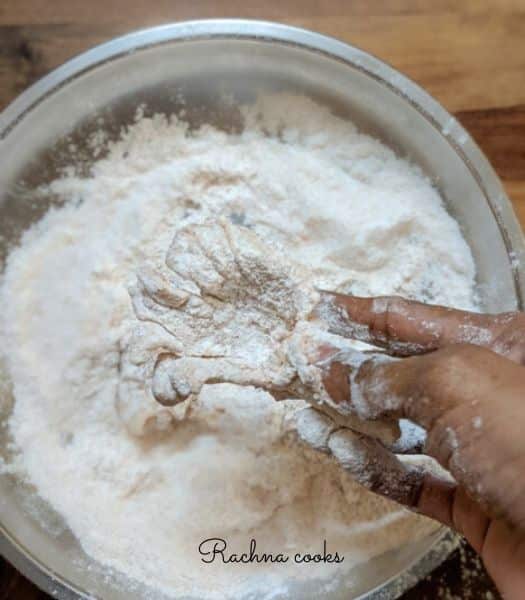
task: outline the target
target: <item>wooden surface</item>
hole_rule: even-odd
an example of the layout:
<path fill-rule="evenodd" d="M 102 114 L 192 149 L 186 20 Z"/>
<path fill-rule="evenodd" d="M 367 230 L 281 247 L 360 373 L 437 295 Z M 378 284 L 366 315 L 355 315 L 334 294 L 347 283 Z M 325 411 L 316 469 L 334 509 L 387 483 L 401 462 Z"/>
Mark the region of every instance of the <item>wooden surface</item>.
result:
<path fill-rule="evenodd" d="M 525 0 L 266 0 L 90 0 L 0 0 L 0 110 L 31 83 L 72 56 L 98 43 L 131 30 L 177 20 L 216 17 L 240 17 L 276 20 L 313 29 L 349 42 L 380 57 L 422 85 L 465 125 L 487 155 L 506 186 L 523 226 L 525 219 Z M 453 598 L 491 598 L 489 579 L 478 569 L 475 576 L 469 576 L 472 554 L 458 553 L 437 574 L 406 596 L 407 600 L 438 598 L 440 580 Z M 45 597 L 4 563 L 1 567 L 0 598 L 41 598 Z"/>

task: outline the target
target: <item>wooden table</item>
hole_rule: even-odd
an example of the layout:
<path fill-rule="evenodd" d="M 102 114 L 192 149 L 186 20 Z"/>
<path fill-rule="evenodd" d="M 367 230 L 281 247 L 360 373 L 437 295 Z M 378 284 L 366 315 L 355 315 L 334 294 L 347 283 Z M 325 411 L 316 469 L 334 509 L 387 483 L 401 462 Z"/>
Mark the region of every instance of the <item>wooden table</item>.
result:
<path fill-rule="evenodd" d="M 0 0 L 0 111 L 20 92 L 37 79 L 72 56 L 98 43 L 131 30 L 177 20 L 219 17 L 240 17 L 275 20 L 316 30 L 339 38 L 379 56 L 423 86 L 465 125 L 485 152 L 503 181 L 521 222 L 525 224 L 525 0 L 285 0 L 90 0 Z M 431 577 L 405 596 L 406 600 L 437 599 L 440 584 L 458 598 L 491 598 L 494 591 L 486 575 L 475 563 L 471 552 L 458 553 Z M 4 563 L 0 567 L 0 598 L 42 598 L 46 597 Z"/>

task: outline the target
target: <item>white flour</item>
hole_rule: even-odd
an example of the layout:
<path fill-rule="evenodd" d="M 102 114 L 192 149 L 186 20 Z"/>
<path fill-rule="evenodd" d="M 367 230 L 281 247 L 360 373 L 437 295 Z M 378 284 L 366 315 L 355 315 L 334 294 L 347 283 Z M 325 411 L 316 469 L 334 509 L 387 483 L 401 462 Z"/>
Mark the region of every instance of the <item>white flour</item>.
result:
<path fill-rule="evenodd" d="M 241 383 L 285 385 L 291 369 L 279 346 L 308 305 L 312 286 L 360 294 L 399 294 L 467 309 L 474 308 L 474 261 L 455 221 L 445 212 L 439 195 L 419 171 L 355 128 L 303 98 L 268 96 L 244 111 L 245 131 L 233 136 L 207 126 L 189 134 L 185 123 L 160 117 L 139 120 L 94 168 L 91 178 L 63 178 L 51 187 L 68 201 L 65 207 L 50 211 L 10 255 L 2 289 L 3 342 L 17 400 L 8 427 L 20 452 L 16 465 L 65 519 L 87 553 L 95 559 L 168 594 L 220 599 L 285 592 L 292 579 L 330 578 L 357 563 L 432 530 L 434 525 L 366 492 L 324 456 L 289 440 L 289 422 L 298 402 L 276 402 L 264 390 L 227 384 L 202 385 L 217 368 L 218 378 Z M 232 552 L 246 552 L 253 537 L 262 552 L 320 552 L 325 538 L 330 550 L 346 557 L 341 565 L 202 564 L 198 544 L 210 537 L 225 538 Z M 238 242 L 246 226 L 258 248 L 256 255 L 280 256 L 271 269 L 258 269 L 252 248 Z M 170 407 L 189 394 L 197 397 L 185 415 L 186 403 Z M 304 281 L 310 292 L 300 292 Z"/>

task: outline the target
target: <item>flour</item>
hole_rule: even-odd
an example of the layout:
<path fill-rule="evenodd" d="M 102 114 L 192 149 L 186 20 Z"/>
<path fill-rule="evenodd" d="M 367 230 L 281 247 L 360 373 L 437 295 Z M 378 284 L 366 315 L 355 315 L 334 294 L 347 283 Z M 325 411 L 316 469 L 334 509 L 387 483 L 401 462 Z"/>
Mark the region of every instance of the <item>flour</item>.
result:
<path fill-rule="evenodd" d="M 121 379 L 118 396 L 119 411 L 132 433 L 142 435 L 156 428 L 164 429 L 169 416 L 177 417 L 177 413 L 163 407 L 179 405 L 181 401 L 197 396 L 205 383 L 212 381 L 251 385 L 284 393 L 296 377 L 296 371 L 286 358 L 285 340 L 290 337 L 297 324 L 306 318 L 317 298 L 317 293 L 310 287 L 299 282 L 307 276 L 299 266 L 288 265 L 278 253 L 269 248 L 250 230 L 221 219 L 186 226 L 177 232 L 165 257 L 141 266 L 136 283 L 129 290 L 139 324 L 121 343 Z"/>
<path fill-rule="evenodd" d="M 119 413 L 131 434 L 142 436 L 165 430 L 186 417 L 192 402 L 206 383 L 232 383 L 265 389 L 277 397 L 303 398 L 337 416 L 338 422 L 381 439 L 385 443 L 393 443 L 399 436 L 399 429 L 383 423 L 364 422 L 352 415 L 352 407 L 336 405 L 327 393 L 322 382 L 323 364 L 315 360 L 320 347 L 331 348 L 341 361 L 358 367 L 368 356 L 355 348 L 353 341 L 325 332 L 326 324 L 312 319 L 312 312 L 320 297 L 311 284 L 308 269 L 290 261 L 281 253 L 263 243 L 254 232 L 220 218 L 191 224 L 177 231 L 165 257 L 148 262 L 139 269 L 136 282 L 129 290 L 138 324 L 121 340 L 117 405 Z"/>
<path fill-rule="evenodd" d="M 433 530 L 435 525 L 367 492 L 325 454 L 296 442 L 296 411 L 305 407 L 301 401 L 277 401 L 260 387 L 287 388 L 297 369 L 286 341 L 308 312 L 317 288 L 372 295 L 398 294 L 466 309 L 475 307 L 473 259 L 455 221 L 445 211 L 438 193 L 419 171 L 376 141 L 303 97 L 266 97 L 243 110 L 244 132 L 231 135 L 206 125 L 192 132 L 182 120 L 160 116 L 138 119 L 85 178 L 66 176 L 49 187 L 67 201 L 27 232 L 9 258 L 2 288 L 3 343 L 16 401 L 8 426 L 18 452 L 14 465 L 66 521 L 88 555 L 159 592 L 210 599 L 286 593 L 293 581 L 343 577 L 352 566 Z M 324 539 L 346 559 L 341 565 L 244 565 L 202 564 L 197 548 L 205 538 L 226 538 L 232 552 L 245 551 L 252 537 L 265 552 L 315 552 Z M 312 444 L 323 451 L 324 431 Z"/>

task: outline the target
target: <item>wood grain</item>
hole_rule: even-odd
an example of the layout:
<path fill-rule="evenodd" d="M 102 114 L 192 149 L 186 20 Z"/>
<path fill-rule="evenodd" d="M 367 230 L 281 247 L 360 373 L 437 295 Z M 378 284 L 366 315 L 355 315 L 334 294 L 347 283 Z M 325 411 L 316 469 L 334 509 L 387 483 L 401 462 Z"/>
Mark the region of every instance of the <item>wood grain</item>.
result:
<path fill-rule="evenodd" d="M 183 19 L 233 17 L 275 20 L 313 29 L 342 39 L 382 58 L 424 87 L 464 124 L 484 151 L 502 179 L 523 226 L 525 220 L 525 0 L 266 0 L 117 0 L 0 0 L 0 111 L 25 88 L 52 69 L 85 49 L 131 30 Z M 469 590 L 463 575 L 465 559 L 456 555 L 433 576 L 406 595 L 406 600 L 422 600 L 439 597 L 455 597 L 490 598 L 494 591 L 487 576 L 480 572 Z M 0 563 L 0 600 L 15 598 L 30 600 L 47 598 L 6 563 Z M 467 552 L 467 563 L 474 560 L 472 552 Z M 444 580 L 447 586 L 438 592 Z"/>
<path fill-rule="evenodd" d="M 379 2 L 364 0 L 290 0 L 263 2 L 259 0 L 194 0 L 190 2 L 161 0 L 154 3 L 143 0 L 97 0 L 90 2 L 75 0 L 3 0 L 0 10 L 0 39 L 6 39 L 7 52 L 1 60 L 3 74 L 0 104 L 8 99 L 10 86 L 5 74 L 10 72 L 23 44 L 34 49 L 40 73 L 61 63 L 73 54 L 112 36 L 134 29 L 181 19 L 236 16 L 277 20 L 314 29 L 341 38 L 383 58 L 425 87 L 451 111 L 509 107 L 525 103 L 525 87 L 522 83 L 525 66 L 522 37 L 525 30 L 525 4 L 522 0 L 489 2 L 482 0 L 426 0 L 414 1 L 386 0 Z M 22 47 L 22 63 L 28 62 Z"/>

